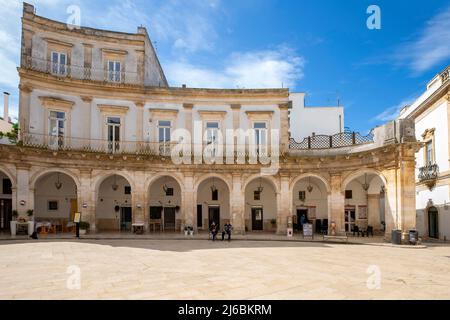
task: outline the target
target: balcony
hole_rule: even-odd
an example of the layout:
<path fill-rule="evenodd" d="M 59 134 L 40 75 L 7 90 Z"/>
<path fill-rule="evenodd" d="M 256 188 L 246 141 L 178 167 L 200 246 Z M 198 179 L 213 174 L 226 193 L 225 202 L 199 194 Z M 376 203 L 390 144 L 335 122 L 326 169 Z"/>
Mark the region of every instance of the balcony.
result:
<path fill-rule="evenodd" d="M 22 68 L 29 70 L 47 74 L 60 78 L 67 78 L 88 81 L 105 83 L 113 85 L 143 85 L 143 78 L 139 73 L 133 72 L 122 72 L 110 71 L 103 69 L 98 69 L 90 67 L 78 66 L 72 64 L 70 65 L 66 65 L 55 63 L 51 61 L 29 56 L 24 56 Z"/>
<path fill-rule="evenodd" d="M 429 165 L 419 168 L 419 173 L 418 178 L 420 183 L 425 183 L 430 190 L 430 191 L 433 190 L 436 184 L 437 180 L 439 176 L 439 166 L 436 164 L 429 164 Z"/>
<path fill-rule="evenodd" d="M 365 136 L 363 136 L 356 132 L 343 132 L 331 136 L 325 135 L 319 135 L 311 136 L 306 138 L 302 141 L 298 142 L 293 139 L 290 139 L 289 149 L 294 150 L 309 150 L 314 149 L 318 150 L 323 149 L 330 149 L 337 148 L 346 147 L 364 144 L 373 142 L 374 136 L 372 132 Z"/>

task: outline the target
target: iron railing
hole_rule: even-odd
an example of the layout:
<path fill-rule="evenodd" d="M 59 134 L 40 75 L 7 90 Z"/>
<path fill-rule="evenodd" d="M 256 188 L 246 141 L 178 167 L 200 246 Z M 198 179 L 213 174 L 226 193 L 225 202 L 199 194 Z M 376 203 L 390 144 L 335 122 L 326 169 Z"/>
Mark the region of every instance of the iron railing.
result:
<path fill-rule="evenodd" d="M 293 150 L 323 149 L 338 148 L 351 146 L 369 143 L 372 143 L 374 138 L 373 132 L 371 132 L 367 135 L 363 137 L 360 133 L 354 132 L 343 132 L 331 136 L 327 135 L 318 135 L 312 136 L 305 138 L 302 142 L 298 142 L 291 138 L 290 141 L 289 148 Z"/>
<path fill-rule="evenodd" d="M 143 75 L 136 72 L 126 72 L 110 71 L 106 69 L 98 69 L 90 67 L 80 66 L 69 64 L 60 64 L 47 60 L 29 56 L 24 56 L 22 67 L 29 70 L 45 73 L 61 78 L 70 78 L 87 81 L 91 81 L 108 83 L 114 85 L 143 85 Z"/>
<path fill-rule="evenodd" d="M 419 168 L 419 173 L 418 178 L 421 183 L 426 182 L 436 181 L 438 179 L 439 173 L 439 166 L 436 164 L 430 164 L 423 167 Z"/>
<path fill-rule="evenodd" d="M 244 157 L 246 161 L 253 156 L 260 160 L 269 160 L 269 157 L 278 156 L 280 155 L 269 147 L 262 148 L 254 147 L 247 145 L 233 145 L 233 152 L 227 150 L 227 146 L 212 148 L 207 143 L 203 144 L 193 144 L 185 145 L 175 142 L 156 142 L 134 141 L 112 141 L 97 139 L 66 137 L 28 133 L 22 133 L 21 139 L 17 144 L 21 146 L 35 148 L 58 151 L 77 151 L 91 153 L 122 154 L 132 154 L 148 156 L 171 157 L 173 152 L 182 157 L 190 157 L 199 156 L 213 158 L 217 159 L 222 158 L 225 164 L 226 158 L 231 155 L 235 158 Z"/>
<path fill-rule="evenodd" d="M 443 83 L 444 82 L 450 79 L 450 66 L 449 66 L 441 73 L 441 77 Z"/>

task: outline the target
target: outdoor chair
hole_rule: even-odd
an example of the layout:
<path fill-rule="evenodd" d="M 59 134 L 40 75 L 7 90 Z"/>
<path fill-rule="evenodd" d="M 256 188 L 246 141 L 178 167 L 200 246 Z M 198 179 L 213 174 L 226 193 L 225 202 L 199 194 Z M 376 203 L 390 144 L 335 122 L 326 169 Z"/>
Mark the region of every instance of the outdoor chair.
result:
<path fill-rule="evenodd" d="M 364 233 L 361 231 L 360 230 L 358 226 L 354 226 L 352 230 L 353 234 L 354 237 L 356 233 L 359 238 L 361 232 L 362 236 L 364 236 Z"/>
<path fill-rule="evenodd" d="M 374 237 L 374 233 L 373 228 L 372 226 L 368 226 L 366 232 L 367 237 L 369 237 L 370 234 L 373 238 Z"/>

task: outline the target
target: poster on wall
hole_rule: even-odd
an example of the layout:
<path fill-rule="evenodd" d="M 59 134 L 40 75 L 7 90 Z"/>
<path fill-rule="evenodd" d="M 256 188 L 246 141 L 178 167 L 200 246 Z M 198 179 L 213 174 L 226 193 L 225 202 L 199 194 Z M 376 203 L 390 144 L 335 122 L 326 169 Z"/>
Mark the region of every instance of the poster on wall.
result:
<path fill-rule="evenodd" d="M 358 209 L 358 215 L 359 219 L 363 220 L 367 219 L 367 206 L 359 206 Z"/>
<path fill-rule="evenodd" d="M 312 220 L 316 219 L 316 207 L 310 207 L 308 211 L 308 217 L 311 221 Z"/>
<path fill-rule="evenodd" d="M 313 238 L 313 225 L 311 224 L 304 224 L 303 227 L 303 236 L 304 238 L 307 237 Z"/>

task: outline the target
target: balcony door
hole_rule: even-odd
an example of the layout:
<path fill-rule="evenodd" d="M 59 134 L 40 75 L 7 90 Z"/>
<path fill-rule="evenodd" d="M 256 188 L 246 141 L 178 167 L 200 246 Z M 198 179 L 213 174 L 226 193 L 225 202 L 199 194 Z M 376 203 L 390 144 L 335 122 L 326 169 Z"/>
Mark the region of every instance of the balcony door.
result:
<path fill-rule="evenodd" d="M 119 61 L 108 61 L 108 80 L 111 82 L 121 82 L 122 80 L 121 62 Z"/>
<path fill-rule="evenodd" d="M 108 151 L 111 153 L 115 153 L 119 151 L 120 151 L 120 144 L 121 118 L 119 117 L 108 117 L 107 120 L 107 129 L 108 147 Z"/>
<path fill-rule="evenodd" d="M 66 121 L 65 112 L 57 111 L 50 111 L 49 120 L 49 147 L 53 149 L 58 149 L 64 146 L 65 130 L 65 123 Z"/>
<path fill-rule="evenodd" d="M 206 125 L 206 143 L 208 147 L 209 145 L 209 152 L 208 156 L 212 159 L 216 158 L 218 152 L 219 134 L 219 122 L 215 121 L 211 122 L 207 122 Z"/>
<path fill-rule="evenodd" d="M 264 122 L 255 122 L 253 128 L 255 132 L 255 144 L 257 149 L 257 153 L 259 156 L 263 155 L 267 155 L 267 144 L 268 146 L 267 137 L 267 124 Z"/>
<path fill-rule="evenodd" d="M 169 121 L 159 121 L 158 124 L 158 129 L 159 149 L 161 155 L 170 156 L 170 152 L 171 132 L 171 122 Z"/>
<path fill-rule="evenodd" d="M 64 53 L 56 52 L 52 52 L 51 59 L 51 73 L 55 74 L 56 75 L 66 75 L 67 73 L 67 55 Z"/>

